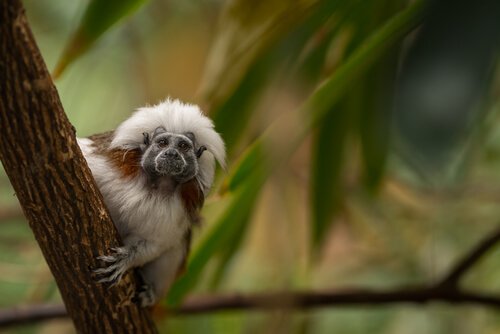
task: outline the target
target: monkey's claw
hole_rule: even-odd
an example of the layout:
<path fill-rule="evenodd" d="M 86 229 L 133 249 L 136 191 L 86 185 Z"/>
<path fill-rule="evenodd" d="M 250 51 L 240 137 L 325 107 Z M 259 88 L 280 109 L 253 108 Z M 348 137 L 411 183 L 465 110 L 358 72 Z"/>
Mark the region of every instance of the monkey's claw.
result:
<path fill-rule="evenodd" d="M 96 258 L 106 263 L 106 265 L 100 268 L 94 270 L 93 272 L 98 278 L 97 282 L 102 283 L 111 283 L 111 286 L 118 284 L 122 277 L 129 268 L 130 260 L 130 253 L 127 248 L 123 247 L 111 248 L 112 254 L 110 255 L 103 255 Z"/>

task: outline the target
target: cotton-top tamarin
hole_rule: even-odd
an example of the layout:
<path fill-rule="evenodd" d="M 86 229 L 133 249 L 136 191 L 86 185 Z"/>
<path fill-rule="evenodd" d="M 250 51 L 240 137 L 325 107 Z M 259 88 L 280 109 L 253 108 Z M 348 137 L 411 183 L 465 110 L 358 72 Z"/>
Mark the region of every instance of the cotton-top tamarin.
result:
<path fill-rule="evenodd" d="M 141 306 L 152 306 L 166 293 L 185 263 L 189 251 L 192 225 L 200 220 L 199 212 L 213 182 L 216 159 L 224 168 L 225 147 L 211 120 L 202 114 L 197 106 L 169 99 L 155 106 L 140 108 L 114 131 L 77 139 L 124 244 L 99 257 L 105 266 L 94 271 L 100 282 L 118 283 L 125 272 L 132 268 L 138 268 L 144 283 L 136 295 Z"/>

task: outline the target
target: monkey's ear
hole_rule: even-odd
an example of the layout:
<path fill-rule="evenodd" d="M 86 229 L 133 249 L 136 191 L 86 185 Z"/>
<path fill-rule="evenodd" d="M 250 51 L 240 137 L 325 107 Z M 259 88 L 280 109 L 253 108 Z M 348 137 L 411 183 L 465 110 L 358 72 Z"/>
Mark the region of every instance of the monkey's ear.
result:
<path fill-rule="evenodd" d="M 149 146 L 150 144 L 150 137 L 149 133 L 145 132 L 143 132 L 144 141 L 143 142 L 144 145 Z"/>
<path fill-rule="evenodd" d="M 165 128 L 160 126 L 161 127 L 157 127 L 154 132 L 153 134 L 153 138 L 158 135 L 163 133 L 167 131 L 166 130 Z"/>
<path fill-rule="evenodd" d="M 207 148 L 206 147 L 202 145 L 203 146 L 200 146 L 196 152 L 196 157 L 199 159 L 203 153 L 203 152 L 207 150 Z"/>
<path fill-rule="evenodd" d="M 143 137 L 143 142 L 140 146 L 141 151 L 145 151 L 148 146 L 149 146 L 151 141 L 150 140 L 150 134 L 146 132 L 144 132 L 142 133 Z"/>
<path fill-rule="evenodd" d="M 184 135 L 190 139 L 193 144 L 195 144 L 195 136 L 193 132 L 186 132 Z"/>

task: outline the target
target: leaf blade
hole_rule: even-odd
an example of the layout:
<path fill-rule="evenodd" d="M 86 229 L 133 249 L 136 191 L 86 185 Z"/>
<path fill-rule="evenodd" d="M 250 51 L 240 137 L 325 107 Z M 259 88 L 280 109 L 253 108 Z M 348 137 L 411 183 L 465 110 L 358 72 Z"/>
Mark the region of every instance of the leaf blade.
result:
<path fill-rule="evenodd" d="M 59 59 L 52 75 L 54 78 L 58 78 L 65 70 L 69 65 L 82 55 L 109 29 L 119 21 L 130 15 L 141 7 L 148 0 L 92 0 L 87 7 L 80 23 L 72 37 L 67 43 L 62 54 Z"/>
<path fill-rule="evenodd" d="M 299 109 L 299 113 L 306 116 L 304 120 L 289 120 L 297 115 L 286 115 L 276 121 L 255 141 L 246 149 L 225 181 L 224 190 L 237 188 L 253 169 L 260 163 L 271 167 L 275 165 L 277 161 L 287 158 L 312 128 L 322 122 L 331 109 L 357 80 L 389 49 L 422 21 L 426 11 L 425 1 L 420 1 L 412 4 L 406 9 L 398 14 L 379 29 L 370 37 L 326 80 L 310 96 Z M 276 151 L 272 151 L 274 157 L 270 155 L 266 146 L 272 146 L 272 143 L 284 140 L 276 137 L 276 134 L 289 134 L 285 144 Z M 284 130 L 282 124 L 293 124 Z"/>

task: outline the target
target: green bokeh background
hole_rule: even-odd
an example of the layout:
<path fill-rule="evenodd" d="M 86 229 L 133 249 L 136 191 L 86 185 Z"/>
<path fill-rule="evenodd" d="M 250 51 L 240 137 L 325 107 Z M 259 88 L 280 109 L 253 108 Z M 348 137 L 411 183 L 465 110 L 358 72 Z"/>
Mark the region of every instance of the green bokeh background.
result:
<path fill-rule="evenodd" d="M 499 72 L 491 68 L 491 78 L 481 104 L 482 116 L 475 119 L 444 165 L 415 164 L 409 157 L 417 154 L 388 132 L 384 134 L 395 148 L 382 153 L 384 162 L 370 170 L 376 180 L 367 180 L 367 165 L 362 158 L 363 147 L 355 124 L 362 124 L 371 92 L 381 87 L 390 94 L 397 83 L 372 80 L 376 74 L 364 75 L 334 108 L 353 113 L 327 119 L 326 148 L 319 149 L 317 132 L 310 133 L 286 163 L 279 165 L 259 190 L 254 206 L 249 201 L 246 227 L 237 233 L 240 237 L 220 240 L 219 249 L 203 268 L 191 293 L 245 293 L 302 289 L 321 290 L 355 286 L 382 289 L 436 281 L 469 249 L 498 225 L 500 220 L 500 119 L 498 112 L 500 85 Z M 213 56 L 222 33 L 234 29 L 227 18 L 229 5 L 221 0 L 152 0 L 107 32 L 80 58 L 68 67 L 56 84 L 67 115 L 81 137 L 113 129 L 135 109 L 146 104 L 154 104 L 168 96 L 199 104 L 218 121 L 223 129 L 239 128 L 228 135 L 230 176 L 243 152 L 279 115 L 296 110 L 321 80 L 330 76 L 366 37 L 404 6 L 396 4 L 397 10 L 385 10 L 391 1 L 349 2 L 332 17 L 323 18 L 319 15 L 313 21 L 293 20 L 301 5 L 295 5 L 284 17 L 289 20 L 277 25 L 277 41 L 267 42 L 265 34 L 253 41 L 254 48 L 235 59 Z M 167 333 L 388 333 L 401 334 L 424 333 L 500 333 L 500 317 L 496 311 L 479 306 L 458 306 L 435 303 L 427 305 L 400 305 L 364 307 L 341 307 L 302 311 L 247 311 L 221 312 L 192 316 L 174 316 L 158 320 L 160 331 Z M 61 302 L 57 288 L 20 209 L 5 173 L 0 172 L 0 307 Z M 48 68 L 53 69 L 87 6 L 87 1 L 52 1 L 24 0 L 28 18 Z M 465 278 L 464 287 L 494 293 L 500 290 L 500 249 L 494 249 Z M 216 226 L 218 219 L 230 205 L 230 198 L 217 192 L 227 174 L 222 173 L 204 210 L 205 223 L 195 234 L 195 250 Z M 74 333 L 69 320 L 58 320 L 36 325 L 0 330 L 6 333 Z M 335 191 L 313 201 L 315 167 L 327 162 L 331 179 L 323 181 Z M 247 12 L 234 10 L 234 17 L 251 26 L 251 11 L 267 18 L 265 10 L 247 0 Z M 321 242 L 311 237 L 315 217 L 328 223 L 320 229 Z M 388 55 L 394 70 L 398 70 L 399 51 Z M 378 120 L 392 126 L 392 117 L 382 113 Z M 242 29 L 237 40 L 251 40 L 248 30 Z M 332 159 L 316 160 L 317 151 L 322 157 L 331 154 Z M 227 77 L 213 74 L 227 67 Z M 250 73 L 238 66 L 248 61 Z M 401 46 L 405 47 L 415 38 L 412 34 Z M 314 215 L 314 207 L 325 212 Z M 308 1 L 302 1 L 303 8 L 309 8 Z"/>

